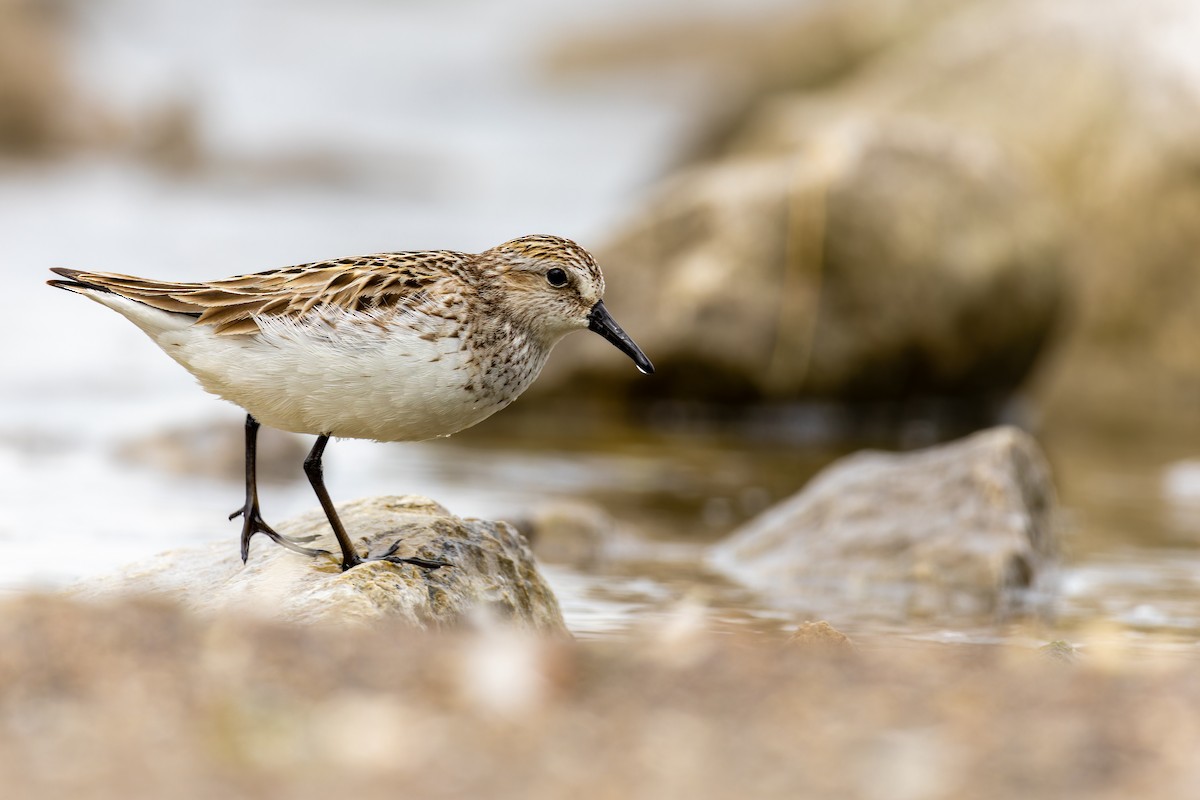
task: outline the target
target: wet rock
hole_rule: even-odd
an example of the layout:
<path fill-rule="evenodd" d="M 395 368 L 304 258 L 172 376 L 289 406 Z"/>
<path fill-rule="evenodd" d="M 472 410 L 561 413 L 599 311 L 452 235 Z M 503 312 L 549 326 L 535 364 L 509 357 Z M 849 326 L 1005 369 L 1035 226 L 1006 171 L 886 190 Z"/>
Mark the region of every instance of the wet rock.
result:
<path fill-rule="evenodd" d="M 599 256 L 609 275 L 609 304 L 655 361 L 657 375 L 641 382 L 600 349 L 573 342 L 579 353 L 552 363 L 536 389 L 583 396 L 602 391 L 677 400 L 733 403 L 818 400 L 902 402 L 914 397 L 956 397 L 965 405 L 994 404 L 1021 384 L 1059 319 L 1060 221 L 1053 205 L 1003 152 L 984 139 L 945 127 L 898 118 L 828 128 L 788 153 L 740 156 L 687 172 L 673 181 Z"/>
<path fill-rule="evenodd" d="M 366 498 L 339 506 L 339 515 L 360 552 L 379 554 L 401 539 L 398 555 L 445 560 L 454 566 L 434 570 L 374 561 L 342 573 L 338 556 L 307 558 L 279 548 L 260 536 L 253 541 L 248 564 L 242 566 L 234 539 L 204 548 L 168 552 L 109 581 L 80 590 L 87 596 L 117 592 L 162 593 L 178 598 L 194 609 L 211 613 L 234 611 L 305 622 L 323 620 L 366 622 L 394 618 L 425 629 L 452 626 L 482 615 L 532 631 L 564 633 L 565 627 L 556 598 L 540 574 L 526 540 L 507 523 L 458 518 L 432 500 L 411 496 Z M 277 531 L 336 553 L 337 548 L 323 513 L 315 511 L 277 525 Z"/>
<path fill-rule="evenodd" d="M 856 611 L 888 618 L 990 614 L 1018 609 L 1039 600 L 1051 589 L 1058 544 L 1054 520 L 1055 496 L 1048 468 L 1033 438 L 1014 428 L 995 428 L 946 445 L 906 454 L 863 452 L 840 460 L 819 474 L 802 491 L 749 523 L 713 549 L 711 565 L 784 603 L 825 610 Z"/>

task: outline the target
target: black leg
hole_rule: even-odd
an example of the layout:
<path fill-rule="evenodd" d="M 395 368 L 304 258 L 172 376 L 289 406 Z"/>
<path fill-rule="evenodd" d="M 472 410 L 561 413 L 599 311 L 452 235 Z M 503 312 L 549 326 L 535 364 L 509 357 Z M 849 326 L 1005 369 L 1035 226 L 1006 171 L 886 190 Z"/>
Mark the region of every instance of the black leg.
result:
<path fill-rule="evenodd" d="M 297 553 L 310 556 L 327 555 L 328 551 L 303 547 L 290 538 L 276 532 L 262 519 L 259 507 L 256 482 L 256 443 L 259 424 L 252 415 L 247 414 L 245 430 L 246 492 L 244 506 L 230 514 L 230 520 L 243 515 L 243 525 L 240 543 L 240 552 L 243 563 L 247 562 L 250 540 L 254 534 L 259 533 L 266 535 L 278 544 Z"/>
<path fill-rule="evenodd" d="M 343 555 L 342 570 L 346 571 L 364 562 L 354 548 L 339 518 L 323 481 L 322 456 L 330 436 L 322 433 L 317 439 L 304 464 L 304 470 L 322 507 L 325 512 Z"/>
<path fill-rule="evenodd" d="M 304 463 L 304 470 L 326 515 L 343 555 L 342 570 L 346 571 L 367 561 L 382 560 L 397 564 L 406 563 L 429 569 L 435 569 L 451 565 L 444 561 L 418 558 L 402 558 L 394 555 L 400 545 L 397 541 L 384 555 L 374 558 L 362 558 L 353 546 L 339 518 L 323 481 L 322 457 L 329 438 L 327 433 L 319 436 Z"/>

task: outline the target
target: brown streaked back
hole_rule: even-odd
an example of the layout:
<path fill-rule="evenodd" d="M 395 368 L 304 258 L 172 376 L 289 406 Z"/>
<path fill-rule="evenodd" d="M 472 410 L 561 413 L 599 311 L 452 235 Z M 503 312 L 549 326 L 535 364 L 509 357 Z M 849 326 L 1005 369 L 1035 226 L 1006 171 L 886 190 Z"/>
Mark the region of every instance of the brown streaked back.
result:
<path fill-rule="evenodd" d="M 318 308 L 327 306 L 366 312 L 391 308 L 406 303 L 442 281 L 464 281 L 463 267 L 473 256 L 455 251 L 420 251 L 381 254 L 335 259 L 211 281 L 191 283 L 162 281 L 118 274 L 57 268 L 52 271 L 66 279 L 48 281 L 53 286 L 68 289 L 85 288 L 113 293 L 167 312 L 195 316 L 197 324 L 211 325 L 219 335 L 253 334 L 260 330 L 256 318 L 274 316 L 301 317 Z"/>

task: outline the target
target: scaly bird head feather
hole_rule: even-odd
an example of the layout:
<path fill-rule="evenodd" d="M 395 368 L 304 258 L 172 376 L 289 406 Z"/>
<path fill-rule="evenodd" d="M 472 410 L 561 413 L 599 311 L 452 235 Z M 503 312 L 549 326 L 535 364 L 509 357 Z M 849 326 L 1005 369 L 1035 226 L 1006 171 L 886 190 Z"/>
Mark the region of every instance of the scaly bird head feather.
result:
<path fill-rule="evenodd" d="M 547 235 L 530 235 L 511 240 L 481 253 L 472 259 L 480 277 L 478 285 L 480 295 L 527 328 L 555 340 L 570 331 L 589 327 L 589 313 L 603 297 L 605 289 L 604 279 L 593 257 L 575 242 L 559 237 Z"/>

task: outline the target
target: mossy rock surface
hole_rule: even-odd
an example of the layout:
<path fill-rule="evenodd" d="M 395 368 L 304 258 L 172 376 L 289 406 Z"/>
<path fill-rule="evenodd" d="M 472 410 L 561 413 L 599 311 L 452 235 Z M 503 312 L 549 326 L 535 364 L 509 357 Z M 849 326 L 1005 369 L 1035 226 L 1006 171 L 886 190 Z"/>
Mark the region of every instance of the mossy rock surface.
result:
<path fill-rule="evenodd" d="M 339 506 L 340 516 L 360 554 L 381 554 L 397 541 L 402 542 L 396 555 L 445 561 L 453 566 L 436 569 L 372 561 L 343 573 L 335 556 L 304 557 L 275 546 L 261 536 L 254 540 L 247 565 L 239 562 L 235 541 L 207 547 L 168 552 L 111 580 L 82 589 L 85 594 L 112 592 L 167 593 L 202 612 L 236 611 L 298 621 L 399 619 L 423 628 L 454 626 L 479 615 L 500 619 L 527 630 L 561 633 L 566 630 L 556 597 L 543 579 L 525 538 L 507 523 L 457 517 L 432 500 L 414 496 L 386 496 L 361 499 Z M 318 510 L 279 524 L 277 529 L 312 546 L 338 552 L 325 516 Z"/>

